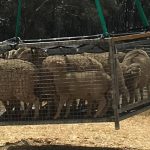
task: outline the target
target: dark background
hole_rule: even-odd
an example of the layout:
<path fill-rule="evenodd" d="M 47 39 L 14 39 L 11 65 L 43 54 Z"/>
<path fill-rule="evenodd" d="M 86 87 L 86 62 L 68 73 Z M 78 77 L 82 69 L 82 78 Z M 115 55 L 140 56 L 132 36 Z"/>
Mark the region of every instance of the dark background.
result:
<path fill-rule="evenodd" d="M 21 32 L 20 37 L 23 39 L 30 39 L 47 38 L 56 37 L 88 35 L 102 33 L 100 23 L 95 5 L 95 0 L 22 0 L 22 9 L 21 28 Z M 101 0 L 103 7 L 108 28 L 109 33 L 116 33 L 127 32 L 131 31 L 136 31 L 136 28 L 141 28 L 141 23 L 136 9 L 134 5 L 134 0 Z M 17 10 L 17 4 L 18 0 L 0 0 L 0 41 L 10 38 L 15 36 L 15 30 Z M 148 18 L 150 20 L 150 0 L 142 0 L 143 7 Z"/>

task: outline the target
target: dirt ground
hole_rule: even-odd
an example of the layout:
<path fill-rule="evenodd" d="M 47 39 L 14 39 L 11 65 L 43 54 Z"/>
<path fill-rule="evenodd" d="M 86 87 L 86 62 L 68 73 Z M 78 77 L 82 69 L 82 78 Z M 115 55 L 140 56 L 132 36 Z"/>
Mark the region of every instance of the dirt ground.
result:
<path fill-rule="evenodd" d="M 0 127 L 0 145 L 5 147 L 1 147 L 0 150 L 29 150 L 58 150 L 62 149 L 69 150 L 109 150 L 150 150 L 150 111 L 123 121 L 121 123 L 121 129 L 117 131 L 114 128 L 114 123 L 106 123 L 86 124 L 64 125 L 55 125 L 19 126 L 6 126 Z"/>

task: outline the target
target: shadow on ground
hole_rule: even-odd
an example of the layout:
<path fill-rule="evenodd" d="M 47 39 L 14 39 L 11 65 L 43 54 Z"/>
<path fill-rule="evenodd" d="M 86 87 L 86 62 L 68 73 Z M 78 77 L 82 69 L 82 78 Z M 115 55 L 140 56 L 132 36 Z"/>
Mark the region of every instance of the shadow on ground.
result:
<path fill-rule="evenodd" d="M 0 150 L 136 150 L 138 149 L 124 148 L 117 148 L 101 147 L 83 147 L 79 146 L 63 145 L 42 145 L 38 146 L 28 145 L 28 143 L 23 143 L 25 144 L 19 143 L 11 144 L 7 143 L 6 146 L 2 147 L 0 147 Z"/>
<path fill-rule="evenodd" d="M 46 146 L 12 146 L 8 148 L 4 148 L 1 150 L 128 150 L 130 149 L 126 149 L 112 148 L 104 148 L 100 147 L 102 148 L 97 148 L 83 147 L 79 147 L 65 146 L 52 145 L 50 146 L 44 145 Z"/>

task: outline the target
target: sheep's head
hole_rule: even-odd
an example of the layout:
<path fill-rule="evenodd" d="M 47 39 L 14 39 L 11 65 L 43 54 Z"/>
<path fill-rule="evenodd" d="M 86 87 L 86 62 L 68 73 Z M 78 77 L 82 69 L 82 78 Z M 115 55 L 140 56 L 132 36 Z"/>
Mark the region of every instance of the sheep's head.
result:
<path fill-rule="evenodd" d="M 21 48 L 23 49 L 19 49 L 17 50 L 17 54 L 16 54 L 18 59 L 20 59 L 28 61 L 33 63 L 37 66 L 42 64 L 42 62 L 47 56 L 46 52 L 43 50 L 39 48 Z"/>
<path fill-rule="evenodd" d="M 44 50 L 40 48 L 31 48 L 31 53 L 33 58 L 34 57 L 44 59 L 48 56 L 45 50 Z"/>
<path fill-rule="evenodd" d="M 128 66 L 123 63 L 120 63 L 121 68 L 125 77 L 127 76 L 131 76 L 135 77 L 139 76 L 137 77 L 141 76 L 141 68 L 140 64 L 136 63 L 134 63 Z"/>
<path fill-rule="evenodd" d="M 131 64 L 130 66 L 128 66 L 126 70 L 126 74 L 129 74 L 135 76 L 133 77 L 137 77 L 141 76 L 141 66 L 139 64 L 135 63 Z"/>
<path fill-rule="evenodd" d="M 39 48 L 31 48 L 30 55 L 31 53 L 31 62 L 32 62 L 37 65 L 37 66 L 42 64 L 43 60 L 48 56 L 47 54 L 43 49 Z"/>
<path fill-rule="evenodd" d="M 43 62 L 43 68 L 45 68 L 49 70 L 50 72 L 55 74 L 56 73 L 61 74 L 66 72 L 67 68 L 67 66 L 65 60 L 63 56 L 61 56 L 63 57 L 59 56 L 55 55 L 57 56 L 48 56 Z"/>

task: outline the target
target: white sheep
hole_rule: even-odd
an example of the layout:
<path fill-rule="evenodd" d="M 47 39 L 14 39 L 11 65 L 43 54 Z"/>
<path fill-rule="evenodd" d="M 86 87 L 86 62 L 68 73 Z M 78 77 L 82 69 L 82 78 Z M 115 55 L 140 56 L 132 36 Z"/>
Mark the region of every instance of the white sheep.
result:
<path fill-rule="evenodd" d="M 43 62 L 43 67 L 47 68 L 52 74 L 53 72 L 55 87 L 56 85 L 56 90 L 60 98 L 59 103 L 57 110 L 57 112 L 54 117 L 54 119 L 60 118 L 60 114 L 63 107 L 66 102 L 66 109 L 65 118 L 67 118 L 69 114 L 70 110 L 70 106 L 74 100 L 79 99 L 83 99 L 88 101 L 88 110 L 87 112 L 88 116 L 91 116 L 91 107 L 95 100 L 98 102 L 98 106 L 97 111 L 94 117 L 98 117 L 102 115 L 106 112 L 102 112 L 105 107 L 106 107 L 107 103 L 106 94 L 108 91 L 110 87 L 110 79 L 109 75 L 106 74 L 101 64 L 99 63 L 95 60 L 84 56 L 78 55 L 70 56 L 72 55 L 64 57 L 65 56 L 58 56 L 54 57 L 50 56 L 46 58 Z"/>
<path fill-rule="evenodd" d="M 5 103 L 5 102 L 9 100 L 10 101 L 15 99 L 17 101 L 22 101 L 26 103 L 29 103 L 28 109 L 23 112 L 25 113 L 21 116 L 26 116 L 27 114 L 27 113 L 34 103 L 35 106 L 35 109 L 34 118 L 38 118 L 39 116 L 39 100 L 35 95 L 34 88 L 35 84 L 37 81 L 37 75 L 35 66 L 32 63 L 16 59 L 7 60 L 3 59 L 0 59 L 0 100 Z"/>
<path fill-rule="evenodd" d="M 144 50 L 140 49 L 136 49 L 127 53 L 123 61 L 121 66 L 122 66 L 123 71 L 125 78 L 126 84 L 128 88 L 130 95 L 130 103 L 132 103 L 139 100 L 138 95 L 138 90 L 140 90 L 140 96 L 142 101 L 143 99 L 143 90 L 145 86 L 148 86 L 150 73 L 149 69 L 150 63 L 150 59 L 148 55 Z"/>
<path fill-rule="evenodd" d="M 117 56 L 118 56 L 117 66 L 119 87 L 119 93 L 121 97 L 122 95 L 122 103 L 123 107 L 125 105 L 127 105 L 128 101 L 129 94 L 127 88 L 125 84 L 124 78 L 121 66 L 120 65 L 119 60 L 121 63 L 124 57 L 125 57 L 125 53 L 121 52 L 119 52 Z M 112 76 L 111 68 L 110 59 L 109 52 L 105 52 L 107 53 L 85 53 L 82 55 L 90 57 L 97 60 L 98 62 L 102 64 L 105 71 L 108 75 Z"/>

